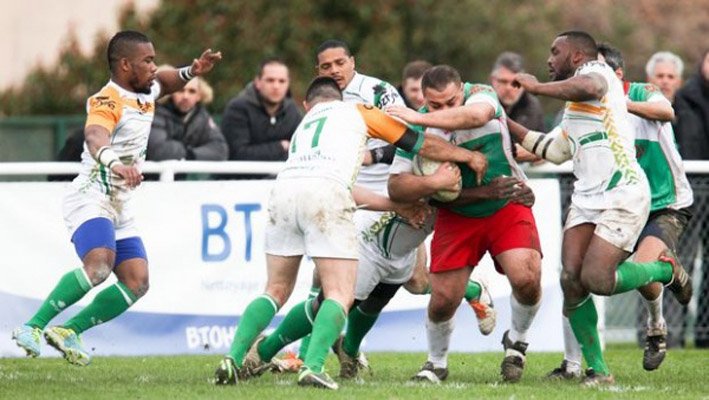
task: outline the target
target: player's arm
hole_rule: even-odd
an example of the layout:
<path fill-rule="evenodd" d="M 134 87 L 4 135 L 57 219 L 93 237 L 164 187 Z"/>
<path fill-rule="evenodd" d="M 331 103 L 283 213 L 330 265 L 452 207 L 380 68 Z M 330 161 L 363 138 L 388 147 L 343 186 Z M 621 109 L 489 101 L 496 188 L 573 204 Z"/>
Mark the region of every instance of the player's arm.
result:
<path fill-rule="evenodd" d="M 540 95 L 551 97 L 563 100 L 581 102 L 579 101 L 599 100 L 608 92 L 608 84 L 603 76 L 594 72 L 586 74 L 579 75 L 560 81 L 541 83 L 533 75 L 522 73 L 518 74 L 515 78 L 514 85 L 523 88 L 530 93 Z"/>
<path fill-rule="evenodd" d="M 137 186 L 142 182 L 143 177 L 140 171 L 134 165 L 124 165 L 120 160 L 117 154 L 110 148 L 110 131 L 102 125 L 90 124 L 85 127 L 84 133 L 86 143 L 90 153 L 96 161 L 118 175 L 125 179 L 127 186 L 132 188 Z"/>
<path fill-rule="evenodd" d="M 480 184 L 487 169 L 487 158 L 481 153 L 477 151 L 470 151 L 452 144 L 445 140 L 432 134 L 422 134 L 411 129 L 402 122 L 391 117 L 380 110 L 370 106 L 359 104 L 357 106 L 367 126 L 368 134 L 372 137 L 376 137 L 395 145 L 403 150 L 417 154 L 436 161 L 448 161 L 467 164 L 476 174 L 478 184 Z"/>
<path fill-rule="evenodd" d="M 452 108 L 425 113 L 420 113 L 407 107 L 397 106 L 393 106 L 386 109 L 387 114 L 400 118 L 410 124 L 443 129 L 447 130 L 468 129 L 476 128 L 484 125 L 495 117 L 495 110 L 493 106 L 486 103 L 474 103 Z"/>
<path fill-rule="evenodd" d="M 400 202 L 394 201 L 388 197 L 380 195 L 361 186 L 355 185 L 352 191 L 355 202 L 359 208 L 375 211 L 392 211 L 408 221 L 414 227 L 419 228 L 431 212 L 430 208 L 426 204 L 416 200 L 409 202 Z"/>
<path fill-rule="evenodd" d="M 628 100 L 627 103 L 627 108 L 629 112 L 646 119 L 664 122 L 672 121 L 674 118 L 674 110 L 669 102 L 655 101 L 649 101 L 639 102 Z"/>
<path fill-rule="evenodd" d="M 507 121 L 510 134 L 514 139 L 520 143 L 523 148 L 541 158 L 558 165 L 572 158 L 571 148 L 568 140 L 560 128 L 555 128 L 555 130 L 547 134 L 541 132 L 530 130 L 509 118 Z"/>
<path fill-rule="evenodd" d="M 510 201 L 519 203 L 529 207 L 533 206 L 534 200 L 534 195 L 530 188 L 522 181 L 514 177 L 501 176 L 493 179 L 488 185 L 462 189 L 459 196 L 455 200 L 448 202 L 441 202 L 433 200 L 432 204 L 437 207 L 457 207 L 477 203 L 482 201 L 506 199 Z"/>
<path fill-rule="evenodd" d="M 197 60 L 195 58 L 190 66 L 177 69 L 171 68 L 158 71 L 157 78 L 161 86 L 161 92 L 160 96 L 170 94 L 183 88 L 188 81 L 197 76 L 200 76 L 209 72 L 222 57 L 221 52 L 214 52 L 210 49 L 206 49 Z"/>
<path fill-rule="evenodd" d="M 441 164 L 433 174 L 425 176 L 419 176 L 405 172 L 394 173 L 390 174 L 388 181 L 388 191 L 391 199 L 400 202 L 413 202 L 430 196 L 441 190 L 457 191 L 460 189 L 459 184 L 461 176 L 460 169 L 453 164 L 446 162 Z"/>

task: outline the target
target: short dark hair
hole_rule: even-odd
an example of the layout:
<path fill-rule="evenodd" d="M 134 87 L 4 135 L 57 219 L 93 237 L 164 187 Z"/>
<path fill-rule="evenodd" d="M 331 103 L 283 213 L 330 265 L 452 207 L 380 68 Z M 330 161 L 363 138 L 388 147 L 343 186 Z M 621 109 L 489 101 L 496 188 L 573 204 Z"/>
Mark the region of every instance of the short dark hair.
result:
<path fill-rule="evenodd" d="M 128 57 L 134 45 L 141 43 L 151 43 L 150 39 L 145 34 L 135 31 L 127 30 L 125 31 L 121 31 L 117 33 L 110 39 L 107 50 L 107 57 L 110 71 L 114 72 L 118 62 L 123 58 Z"/>
<path fill-rule="evenodd" d="M 524 64 L 523 57 L 519 54 L 514 52 L 506 51 L 498 56 L 493 66 L 492 73 L 502 67 L 506 68 L 512 72 L 517 73 L 524 72 Z"/>
<path fill-rule="evenodd" d="M 310 103 L 319 98 L 321 99 L 334 100 L 342 100 L 342 93 L 336 81 L 330 77 L 321 76 L 312 80 L 307 89 L 305 99 L 306 102 Z"/>
<path fill-rule="evenodd" d="M 432 68 L 432 64 L 427 61 L 423 60 L 416 60 L 410 62 L 406 64 L 402 72 L 402 82 L 408 79 L 418 79 L 422 77 L 426 71 Z"/>
<path fill-rule="evenodd" d="M 451 83 L 460 84 L 462 81 L 460 74 L 456 69 L 448 65 L 437 65 L 425 72 L 423 76 L 421 85 L 423 90 L 431 88 L 437 91 L 442 91 Z"/>
<path fill-rule="evenodd" d="M 348 57 L 352 55 L 349 47 L 347 43 L 341 40 L 335 39 L 328 39 L 319 45 L 316 51 L 316 55 L 315 60 L 317 66 L 318 62 L 318 56 L 323 52 L 329 49 L 340 48 L 344 49 Z"/>
<path fill-rule="evenodd" d="M 563 32 L 556 37 L 566 37 L 575 47 L 583 52 L 588 58 L 592 58 L 596 59 L 598 55 L 598 51 L 596 42 L 594 38 L 588 33 L 583 31 L 573 31 L 569 31 Z"/>
<path fill-rule="evenodd" d="M 288 68 L 288 67 L 284 60 L 278 57 L 266 57 L 268 58 L 264 58 L 259 64 L 259 67 L 257 75 L 260 78 L 263 74 L 264 68 L 268 65 L 275 64 L 282 65 Z"/>
<path fill-rule="evenodd" d="M 622 54 L 620 50 L 607 43 L 600 43 L 598 46 L 598 52 L 604 57 L 606 64 L 610 66 L 614 71 L 620 69 L 625 69 L 624 64 L 624 60 Z"/>

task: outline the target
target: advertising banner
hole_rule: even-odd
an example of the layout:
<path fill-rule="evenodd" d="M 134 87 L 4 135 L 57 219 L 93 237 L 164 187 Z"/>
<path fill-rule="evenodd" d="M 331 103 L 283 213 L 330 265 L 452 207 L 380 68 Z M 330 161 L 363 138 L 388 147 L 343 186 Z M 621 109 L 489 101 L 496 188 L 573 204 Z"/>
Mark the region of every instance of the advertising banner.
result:
<path fill-rule="evenodd" d="M 146 182 L 136 192 L 132 201 L 135 215 L 147 251 L 150 268 L 150 291 L 126 313 L 111 321 L 89 330 L 83 336 L 84 346 L 95 355 L 129 355 L 210 353 L 221 354 L 228 350 L 239 317 L 248 303 L 264 290 L 266 279 L 265 257 L 263 246 L 264 230 L 267 219 L 267 203 L 272 180 L 226 181 Z M 0 356 L 22 356 L 23 352 L 10 340 L 12 329 L 29 319 L 64 273 L 81 266 L 63 222 L 62 201 L 66 183 L 0 183 L 0 305 Z M 530 351 L 561 350 L 561 293 L 559 287 L 561 228 L 558 183 L 554 178 L 529 181 L 537 197 L 534 208 L 543 248 L 543 304 L 529 334 Z M 364 351 L 426 351 L 424 323 L 428 296 L 414 296 L 402 289 L 385 310 L 364 344 Z M 498 329 L 488 337 L 481 336 L 472 310 L 463 302 L 457 315 L 457 328 L 450 347 L 454 351 L 499 351 L 502 334 L 510 326 L 509 285 L 504 277 L 495 272 L 490 259 L 486 257 L 473 274 L 488 278 L 498 314 Z M 305 259 L 301 266 L 296 287 L 290 301 L 281 310 L 271 326 L 275 326 L 289 309 L 307 296 L 313 271 L 312 260 Z M 88 304 L 101 289 L 115 281 L 113 277 L 58 316 L 50 325 L 60 324 Z M 43 344 L 43 355 L 56 355 L 55 351 Z"/>

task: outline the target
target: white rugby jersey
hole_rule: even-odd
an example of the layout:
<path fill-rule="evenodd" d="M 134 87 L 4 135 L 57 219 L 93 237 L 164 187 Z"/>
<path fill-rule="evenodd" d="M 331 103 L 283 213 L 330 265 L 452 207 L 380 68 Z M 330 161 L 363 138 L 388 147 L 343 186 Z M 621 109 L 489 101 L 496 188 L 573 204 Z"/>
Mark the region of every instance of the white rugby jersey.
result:
<path fill-rule="evenodd" d="M 395 105 L 405 106 L 405 102 L 394 87 L 388 83 L 379 79 L 355 72 L 354 77 L 343 91 L 343 100 L 346 102 L 369 104 L 381 109 L 388 106 Z M 356 184 L 380 194 L 387 194 L 387 185 L 389 170 L 389 165 L 380 163 L 363 166 L 359 172 Z M 376 138 L 368 139 L 365 147 L 370 150 L 388 145 L 385 141 Z"/>
<path fill-rule="evenodd" d="M 569 139 L 572 151 L 574 166 L 573 170 L 577 180 L 574 185 L 574 195 L 589 196 L 603 193 L 621 185 L 635 185 L 646 178 L 636 159 L 634 143 L 635 134 L 629 120 L 624 92 L 622 83 L 607 64 L 593 60 L 577 68 L 575 76 L 596 73 L 604 78 L 609 89 L 602 99 L 579 102 L 567 102 L 561 124 L 562 133 Z"/>
<path fill-rule="evenodd" d="M 287 161 L 284 168 L 278 175 L 277 179 L 286 179 L 308 177 L 330 178 L 351 190 L 360 169 L 365 143 L 368 137 L 382 139 L 389 143 L 393 143 L 417 153 L 423 144 L 423 135 L 408 129 L 406 124 L 389 116 L 379 109 L 367 104 L 346 103 L 342 101 L 327 101 L 315 105 L 303 118 L 292 138 Z"/>
<path fill-rule="evenodd" d="M 145 159 L 147 145 L 155 110 L 155 101 L 160 93 L 160 85 L 156 79 L 151 87 L 151 92 L 148 94 L 131 92 L 110 81 L 102 89 L 87 100 L 87 114 L 86 126 L 97 125 L 104 127 L 110 132 L 110 147 L 118 156 L 124 165 L 140 165 Z M 74 188 L 81 192 L 92 191 L 104 194 L 120 202 L 128 200 L 132 190 L 126 186 L 124 179 L 95 160 L 84 142 L 84 147 L 79 175 L 75 178 L 72 184 Z"/>

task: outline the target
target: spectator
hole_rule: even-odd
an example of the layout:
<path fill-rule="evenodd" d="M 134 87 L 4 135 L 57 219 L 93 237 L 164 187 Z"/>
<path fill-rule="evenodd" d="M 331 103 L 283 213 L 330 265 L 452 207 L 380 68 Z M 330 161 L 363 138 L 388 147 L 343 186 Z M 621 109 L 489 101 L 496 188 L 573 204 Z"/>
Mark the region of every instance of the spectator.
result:
<path fill-rule="evenodd" d="M 709 50 L 705 52 L 699 64 L 698 73 L 687 81 L 686 85 L 676 93 L 675 104 L 675 110 L 677 119 L 675 131 L 680 151 L 684 159 L 693 160 L 709 160 Z"/>
<path fill-rule="evenodd" d="M 263 61 L 260 65 L 258 73 L 253 82 L 248 84 L 236 97 L 230 100 L 225 109 L 221 126 L 229 148 L 229 160 L 268 161 L 284 161 L 287 157 L 291 137 L 303 116 L 289 95 L 289 69 L 283 61 L 275 58 L 270 58 Z M 261 178 L 268 176 L 244 175 L 230 175 L 228 179 Z"/>
<path fill-rule="evenodd" d="M 147 160 L 155 161 L 170 160 L 202 160 L 219 161 L 226 160 L 228 153 L 228 148 L 223 135 L 204 106 L 212 102 L 213 94 L 212 89 L 204 79 L 197 77 L 191 80 L 180 90 L 161 100 L 157 107 L 149 138 L 147 150 Z"/>
<path fill-rule="evenodd" d="M 675 132 L 681 154 L 685 160 L 709 160 L 709 49 L 700 58 L 698 73 L 687 81 L 687 84 L 676 93 L 675 102 L 676 125 Z M 709 348 L 709 291 L 709 266 L 706 261 L 709 257 L 709 240 L 707 240 L 707 225 L 706 214 L 698 210 L 698 218 L 690 228 L 687 248 L 689 252 L 687 258 L 692 261 L 695 259 L 696 251 L 701 248 L 702 271 L 697 298 L 696 321 L 694 331 L 694 338 L 695 346 L 699 348 Z M 700 182 L 699 191 L 704 186 Z"/>
<path fill-rule="evenodd" d="M 535 131 L 546 132 L 543 110 L 540 102 L 535 96 L 528 93 L 522 88 L 514 86 L 513 82 L 516 74 L 524 72 L 522 55 L 512 52 L 504 52 L 499 55 L 494 64 L 490 76 L 490 82 L 497 95 L 500 102 L 509 118 Z M 512 145 L 513 154 L 517 162 L 533 162 L 537 164 L 545 162 L 517 144 Z"/>
<path fill-rule="evenodd" d="M 675 94 L 682 84 L 682 76 L 684 65 L 681 59 L 673 53 L 666 51 L 663 51 L 653 54 L 646 64 L 647 81 L 659 87 L 665 97 L 674 105 Z"/>
<path fill-rule="evenodd" d="M 497 94 L 500 102 L 503 106 L 508 117 L 528 128 L 536 131 L 545 132 L 543 109 L 540 102 L 535 96 L 528 93 L 521 88 L 513 86 L 514 79 L 517 74 L 524 72 L 523 59 L 521 55 L 511 52 L 503 52 L 498 57 L 493 66 L 490 77 L 491 84 Z"/>
<path fill-rule="evenodd" d="M 423 106 L 425 101 L 421 87 L 421 81 L 424 73 L 428 70 L 432 68 L 432 64 L 423 60 L 417 60 L 408 63 L 404 68 L 402 74 L 402 80 L 400 86 L 397 88 L 407 107 L 417 110 Z"/>

